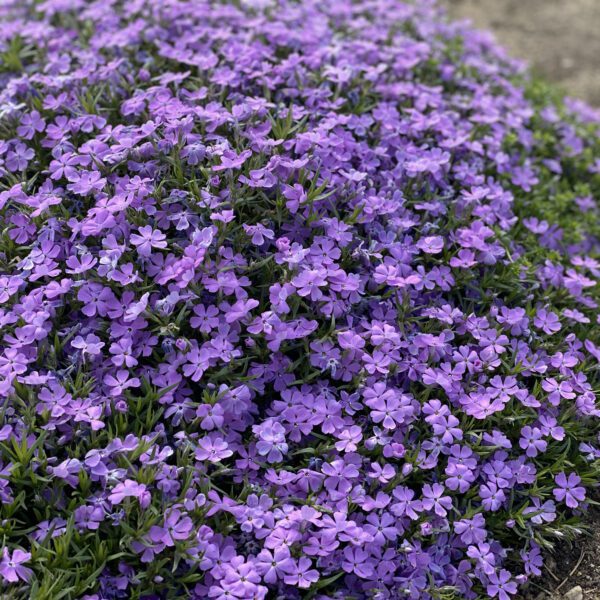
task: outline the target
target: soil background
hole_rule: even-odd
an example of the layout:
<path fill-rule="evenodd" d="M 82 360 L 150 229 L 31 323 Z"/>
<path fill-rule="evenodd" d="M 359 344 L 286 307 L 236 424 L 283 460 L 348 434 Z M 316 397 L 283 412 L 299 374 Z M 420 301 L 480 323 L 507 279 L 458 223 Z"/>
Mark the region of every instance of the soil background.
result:
<path fill-rule="evenodd" d="M 470 19 L 477 27 L 494 31 L 497 39 L 516 57 L 527 60 L 535 73 L 555 82 L 569 95 L 580 98 L 600 107 L 600 0 L 440 0 L 453 18 Z"/>
<path fill-rule="evenodd" d="M 478 28 L 492 31 L 497 39 L 514 57 L 526 60 L 537 75 L 554 82 L 569 96 L 578 97 L 596 106 L 600 106 L 600 0 L 439 0 L 453 19 L 470 19 Z M 591 510 L 586 520 L 589 535 L 580 537 L 574 544 L 557 544 L 554 552 L 547 557 L 543 575 L 529 585 L 526 594 L 520 598 L 528 600 L 600 600 L 600 510 L 596 508 Z"/>

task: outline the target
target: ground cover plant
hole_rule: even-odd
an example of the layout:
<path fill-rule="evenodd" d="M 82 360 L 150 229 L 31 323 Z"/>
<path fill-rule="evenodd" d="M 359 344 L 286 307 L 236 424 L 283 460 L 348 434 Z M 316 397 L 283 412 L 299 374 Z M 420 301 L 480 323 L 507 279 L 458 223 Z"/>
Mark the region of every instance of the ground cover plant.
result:
<path fill-rule="evenodd" d="M 599 115 L 576 101 L 564 100 L 532 78 L 485 34 L 446 21 L 434 3 L 373 0 L 364 1 L 10 0 L 2 2 L 0 36 L 0 592 L 10 598 L 163 599 L 507 599 L 541 573 L 545 549 L 576 536 L 600 475 L 598 387 L 600 352 Z"/>

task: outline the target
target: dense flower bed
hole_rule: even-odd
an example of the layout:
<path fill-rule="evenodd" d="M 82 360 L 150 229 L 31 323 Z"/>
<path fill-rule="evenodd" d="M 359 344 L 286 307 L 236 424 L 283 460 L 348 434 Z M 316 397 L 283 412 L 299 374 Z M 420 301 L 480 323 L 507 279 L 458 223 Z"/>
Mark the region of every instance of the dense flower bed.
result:
<path fill-rule="evenodd" d="M 446 22 L 435 5 L 420 0 L 415 7 L 395 0 L 248 0 L 221 2 L 200 0 L 9 0 L 0 7 L 0 406 L 1 593 L 13 598 L 353 599 L 508 598 L 542 569 L 543 549 L 573 535 L 600 476 L 599 417 L 595 394 L 599 384 L 600 118 L 581 104 L 555 98 L 483 34 Z"/>

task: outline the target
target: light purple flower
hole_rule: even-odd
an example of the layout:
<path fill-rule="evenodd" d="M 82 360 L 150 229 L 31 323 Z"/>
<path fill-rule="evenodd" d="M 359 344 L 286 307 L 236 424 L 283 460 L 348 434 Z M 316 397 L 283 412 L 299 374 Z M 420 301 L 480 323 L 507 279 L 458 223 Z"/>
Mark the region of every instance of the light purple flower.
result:
<path fill-rule="evenodd" d="M 14 583 L 20 580 L 29 581 L 32 575 L 32 570 L 23 566 L 23 563 L 30 562 L 32 554 L 17 548 L 11 553 L 5 545 L 2 550 L 2 558 L 0 562 L 0 574 L 5 582 Z"/>
<path fill-rule="evenodd" d="M 581 481 L 580 477 L 574 473 L 571 473 L 567 476 L 563 471 L 554 477 L 557 487 L 553 489 L 553 495 L 557 501 L 564 501 L 569 508 L 577 508 L 581 502 L 585 500 L 586 496 L 586 492 L 584 487 L 578 485 Z"/>

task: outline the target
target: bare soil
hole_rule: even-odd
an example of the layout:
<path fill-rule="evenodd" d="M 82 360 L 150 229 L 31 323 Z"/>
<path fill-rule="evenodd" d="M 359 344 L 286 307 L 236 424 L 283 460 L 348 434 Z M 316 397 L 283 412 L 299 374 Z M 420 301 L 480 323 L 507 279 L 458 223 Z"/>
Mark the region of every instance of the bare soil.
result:
<path fill-rule="evenodd" d="M 440 0 L 452 16 L 459 19 L 471 19 L 476 26 L 493 31 L 498 39 L 515 57 L 527 60 L 535 72 L 557 83 L 569 95 L 583 99 L 600 107 L 600 0 Z"/>
<path fill-rule="evenodd" d="M 589 511 L 586 521 L 589 535 L 583 536 L 572 544 L 559 545 L 553 554 L 546 557 L 546 563 L 543 576 L 530 586 L 530 598 L 537 600 L 560 600 L 566 598 L 570 600 L 600 600 L 600 509 L 596 508 Z M 581 588 L 581 595 L 579 595 L 577 587 Z"/>

